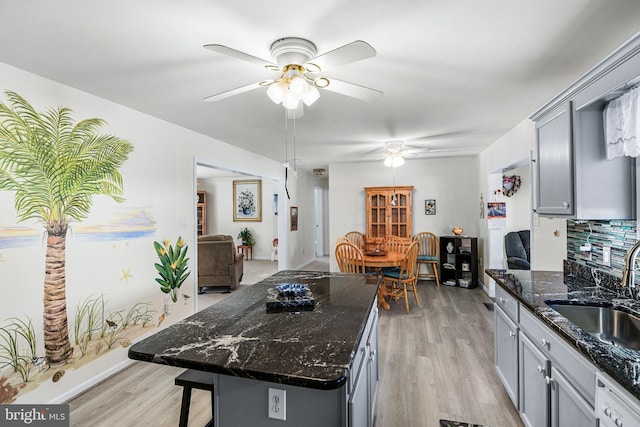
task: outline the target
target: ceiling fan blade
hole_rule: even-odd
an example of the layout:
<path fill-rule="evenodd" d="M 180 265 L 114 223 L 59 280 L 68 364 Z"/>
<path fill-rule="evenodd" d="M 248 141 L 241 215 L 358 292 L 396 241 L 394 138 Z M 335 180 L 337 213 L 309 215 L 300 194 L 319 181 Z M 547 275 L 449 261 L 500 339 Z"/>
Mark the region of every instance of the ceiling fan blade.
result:
<path fill-rule="evenodd" d="M 239 94 L 252 90 L 262 87 L 259 83 L 255 83 L 248 85 L 244 86 L 233 89 L 209 96 L 204 98 L 204 101 L 211 102 L 217 101 Z"/>
<path fill-rule="evenodd" d="M 355 98 L 365 101 L 373 101 L 380 98 L 384 92 L 363 86 L 330 78 L 330 85 L 323 88 L 323 89 Z"/>
<path fill-rule="evenodd" d="M 423 154 L 447 153 L 451 153 L 469 151 L 469 147 L 452 147 L 450 148 L 428 148 L 412 149 L 404 150 L 404 154 L 405 153 L 410 156 L 419 156 Z"/>
<path fill-rule="evenodd" d="M 365 42 L 360 40 L 358 40 L 332 50 L 313 58 L 307 62 L 315 65 L 320 68 L 317 70 L 311 66 L 309 72 L 325 71 L 331 68 L 354 62 L 375 56 L 377 51 L 372 46 Z"/>
<path fill-rule="evenodd" d="M 205 48 L 214 52 L 222 54 L 229 56 L 265 67 L 269 69 L 275 69 L 279 71 L 280 67 L 272 63 L 262 59 L 226 46 L 218 44 L 209 44 L 202 46 Z"/>

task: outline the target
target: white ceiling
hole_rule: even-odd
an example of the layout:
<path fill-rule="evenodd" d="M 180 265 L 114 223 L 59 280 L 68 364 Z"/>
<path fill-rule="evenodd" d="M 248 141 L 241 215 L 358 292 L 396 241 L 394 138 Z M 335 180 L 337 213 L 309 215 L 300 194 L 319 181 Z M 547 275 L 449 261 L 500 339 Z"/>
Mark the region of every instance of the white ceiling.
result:
<path fill-rule="evenodd" d="M 321 90 L 321 98 L 296 121 L 296 156 L 302 169 L 321 168 L 336 162 L 378 159 L 384 151 L 385 140 L 431 137 L 409 144 L 437 149 L 457 147 L 460 151 L 432 153 L 426 156 L 478 153 L 584 73 L 640 29 L 640 0 L 412 0 L 339 0 L 284 2 L 225 0 L 218 1 L 122 0 L 37 0 L 5 1 L 0 2 L 0 61 L 71 86 L 282 162 L 285 158 L 284 109 L 270 101 L 262 88 L 213 103 L 203 102 L 203 97 L 273 77 L 259 66 L 203 49 L 204 44 L 219 43 L 270 61 L 269 46 L 274 40 L 291 35 L 314 41 L 320 54 L 356 40 L 365 40 L 377 50 L 377 56 L 328 71 L 327 76 L 381 90 L 385 96 L 370 103 Z M 289 144 L 288 157 L 294 157 Z"/>

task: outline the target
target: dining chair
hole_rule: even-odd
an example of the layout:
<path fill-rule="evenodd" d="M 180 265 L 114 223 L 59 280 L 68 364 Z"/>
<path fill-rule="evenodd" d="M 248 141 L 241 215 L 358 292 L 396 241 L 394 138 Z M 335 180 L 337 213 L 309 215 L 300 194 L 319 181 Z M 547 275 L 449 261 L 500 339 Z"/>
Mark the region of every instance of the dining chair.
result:
<path fill-rule="evenodd" d="M 418 308 L 420 305 L 416 287 L 417 279 L 417 259 L 420 245 L 416 242 L 412 242 L 408 248 L 407 253 L 403 261 L 399 270 L 395 270 L 383 271 L 383 283 L 386 288 L 386 294 L 395 299 L 404 296 L 406 312 L 409 314 L 408 291 L 413 292 Z"/>
<path fill-rule="evenodd" d="M 355 245 L 349 242 L 341 242 L 336 244 L 335 255 L 340 271 L 346 273 L 365 273 L 365 266 L 362 251 Z"/>
<path fill-rule="evenodd" d="M 350 243 L 349 239 L 348 239 L 344 236 L 339 236 L 336 241 L 336 245 L 340 243 L 342 243 L 346 242 Z"/>
<path fill-rule="evenodd" d="M 363 250 L 365 241 L 365 236 L 363 233 L 356 231 L 350 231 L 344 235 L 351 243 L 355 245 L 358 249 Z"/>
<path fill-rule="evenodd" d="M 396 252 L 403 253 L 406 251 L 407 247 L 404 240 L 396 236 L 388 236 L 385 243 L 385 247 L 388 252 Z"/>
<path fill-rule="evenodd" d="M 417 274 L 418 280 L 423 279 L 433 278 L 438 286 L 440 286 L 438 273 L 439 255 L 439 239 L 434 233 L 425 231 L 415 235 L 412 240 L 419 244 L 419 251 L 417 261 Z M 421 268 L 424 263 L 426 269 L 426 273 L 421 273 Z M 433 273 L 428 273 L 430 268 Z"/>

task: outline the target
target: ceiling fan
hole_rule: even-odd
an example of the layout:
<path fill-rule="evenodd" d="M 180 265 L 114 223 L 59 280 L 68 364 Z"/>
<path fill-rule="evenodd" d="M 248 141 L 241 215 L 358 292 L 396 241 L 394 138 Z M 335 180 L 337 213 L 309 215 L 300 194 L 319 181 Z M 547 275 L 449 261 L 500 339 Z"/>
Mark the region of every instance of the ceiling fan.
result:
<path fill-rule="evenodd" d="M 211 44 L 203 45 L 206 49 L 262 66 L 269 71 L 281 73 L 276 78 L 264 80 L 212 95 L 203 99 L 207 102 L 217 101 L 261 87 L 267 87 L 267 93 L 271 100 L 290 110 L 298 109 L 301 101 L 308 106 L 320 97 L 318 89 L 326 90 L 367 101 L 371 101 L 380 97 L 383 93 L 371 88 L 327 77 L 321 74 L 334 67 L 376 56 L 376 50 L 366 42 L 358 40 L 317 56 L 316 45 L 308 40 L 295 37 L 285 37 L 271 43 L 270 52 L 274 62 L 271 62 L 220 44 Z"/>
<path fill-rule="evenodd" d="M 399 140 L 385 141 L 385 152 L 377 159 L 384 159 L 385 166 L 394 167 L 400 166 L 404 163 L 404 159 L 408 157 L 420 156 L 422 154 L 428 154 L 442 152 L 448 152 L 463 151 L 467 148 L 434 148 L 406 145 L 404 141 Z M 430 139 L 430 137 L 412 139 L 411 141 L 417 141 L 425 139 Z"/>

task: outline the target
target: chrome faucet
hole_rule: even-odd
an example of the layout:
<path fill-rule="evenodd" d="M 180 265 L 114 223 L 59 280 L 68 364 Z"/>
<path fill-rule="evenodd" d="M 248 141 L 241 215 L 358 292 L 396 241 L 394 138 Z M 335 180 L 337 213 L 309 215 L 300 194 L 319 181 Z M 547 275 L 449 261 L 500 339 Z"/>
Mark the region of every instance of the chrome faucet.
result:
<path fill-rule="evenodd" d="M 621 284 L 622 287 L 628 287 L 630 293 L 633 298 L 635 298 L 634 293 L 636 286 L 635 279 L 636 265 L 636 261 L 638 254 L 640 251 L 640 241 L 637 241 L 628 252 L 626 256 L 625 268 L 624 269 Z"/>

